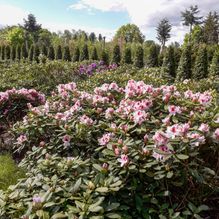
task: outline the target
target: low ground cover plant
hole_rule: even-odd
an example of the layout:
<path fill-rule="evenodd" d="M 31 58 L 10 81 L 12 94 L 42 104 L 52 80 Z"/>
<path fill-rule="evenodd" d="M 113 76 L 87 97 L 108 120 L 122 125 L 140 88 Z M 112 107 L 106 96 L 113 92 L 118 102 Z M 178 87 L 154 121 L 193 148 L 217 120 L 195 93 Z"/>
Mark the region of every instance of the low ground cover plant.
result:
<path fill-rule="evenodd" d="M 92 91 L 88 92 L 78 89 L 75 83 L 61 84 L 50 100 L 40 107 L 30 107 L 30 112 L 23 121 L 16 124 L 13 131 L 16 140 L 15 145 L 16 150 L 23 159 L 20 165 L 28 170 L 27 176 L 16 185 L 11 187 L 0 195 L 0 214 L 2 218 L 119 218 L 198 218 L 217 213 L 216 203 L 211 201 L 217 196 L 218 188 L 217 184 L 218 166 L 214 164 L 218 162 L 219 121 L 216 91 L 194 92 L 190 90 L 181 90 L 172 85 L 153 86 L 142 81 L 131 80 L 124 86 L 119 86 L 115 83 L 103 84 Z"/>

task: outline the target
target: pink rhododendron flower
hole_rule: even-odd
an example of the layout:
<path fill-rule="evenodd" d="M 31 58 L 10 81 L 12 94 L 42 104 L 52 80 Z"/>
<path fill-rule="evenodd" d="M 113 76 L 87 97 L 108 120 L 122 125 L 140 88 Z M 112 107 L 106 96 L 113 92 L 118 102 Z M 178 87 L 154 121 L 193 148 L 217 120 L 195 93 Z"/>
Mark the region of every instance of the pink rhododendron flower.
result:
<path fill-rule="evenodd" d="M 144 136 L 144 142 L 146 145 L 147 141 L 148 143 L 149 137 L 146 133 Z"/>
<path fill-rule="evenodd" d="M 214 137 L 218 142 L 219 140 L 219 128 L 217 128 L 214 133 Z"/>
<path fill-rule="evenodd" d="M 66 147 L 70 146 L 70 142 L 71 138 L 69 135 L 65 135 L 62 139 L 63 142 L 65 147 Z"/>
<path fill-rule="evenodd" d="M 123 167 L 128 165 L 129 161 L 129 159 L 127 155 L 123 154 L 120 156 L 122 157 L 117 159 L 119 163 L 120 161 L 121 165 L 119 166 Z"/>
<path fill-rule="evenodd" d="M 156 145 L 160 146 L 161 145 L 166 145 L 167 144 L 169 140 L 165 133 L 161 132 L 162 131 L 157 131 L 153 137 L 153 141 L 154 140 Z"/>
<path fill-rule="evenodd" d="M 110 142 L 111 138 L 115 135 L 112 133 L 107 133 L 103 135 L 102 138 L 98 139 L 99 144 L 102 145 L 106 145 Z"/>
<path fill-rule="evenodd" d="M 36 204 L 42 203 L 42 198 L 38 195 L 37 195 L 33 197 L 33 202 Z"/>
<path fill-rule="evenodd" d="M 84 115 L 80 117 L 80 122 L 85 125 L 89 126 L 93 125 L 94 121 L 92 119 L 85 115 Z"/>
<path fill-rule="evenodd" d="M 205 133 L 208 133 L 209 132 L 209 128 L 208 124 L 206 124 L 202 123 L 198 129 L 199 130 Z"/>
<path fill-rule="evenodd" d="M 167 126 L 170 124 L 170 117 L 168 116 L 161 121 Z"/>
<path fill-rule="evenodd" d="M 180 113 L 182 112 L 180 107 L 178 106 L 172 105 L 168 107 L 168 110 L 171 115 L 181 114 Z"/>
<path fill-rule="evenodd" d="M 20 135 L 17 139 L 17 143 L 20 144 L 22 144 L 28 140 L 26 135 Z"/>
<path fill-rule="evenodd" d="M 108 119 L 112 118 L 114 111 L 114 109 L 112 108 L 108 108 L 105 112 L 105 118 Z"/>
<path fill-rule="evenodd" d="M 141 125 L 146 119 L 147 119 L 148 115 L 145 111 L 137 110 L 139 111 L 135 111 L 133 114 L 133 119 L 134 123 Z"/>
<path fill-rule="evenodd" d="M 205 142 L 205 137 L 201 135 L 198 133 L 189 133 L 188 136 L 191 140 L 195 140 L 192 142 L 191 141 L 191 146 L 199 146 L 200 144 L 204 144 Z"/>

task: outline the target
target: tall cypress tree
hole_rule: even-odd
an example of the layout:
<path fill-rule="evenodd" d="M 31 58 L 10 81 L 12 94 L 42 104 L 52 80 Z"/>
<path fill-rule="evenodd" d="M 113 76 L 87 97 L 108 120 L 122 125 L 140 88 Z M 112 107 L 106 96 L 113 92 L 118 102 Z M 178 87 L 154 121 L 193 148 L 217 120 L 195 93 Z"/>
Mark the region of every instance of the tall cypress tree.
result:
<path fill-rule="evenodd" d="M 4 60 L 5 60 L 5 46 L 3 44 L 2 49 L 2 54 L 1 59 Z"/>
<path fill-rule="evenodd" d="M 132 52 L 130 47 L 126 47 L 124 51 L 123 59 L 122 62 L 126 64 L 132 64 Z"/>
<path fill-rule="evenodd" d="M 143 49 L 141 45 L 139 45 L 136 50 L 135 56 L 134 59 L 134 65 L 139 68 L 140 68 L 144 67 L 144 53 Z"/>
<path fill-rule="evenodd" d="M 47 57 L 48 51 L 47 52 L 47 47 L 43 44 L 41 48 L 41 54 Z"/>
<path fill-rule="evenodd" d="M 63 60 L 67 61 L 71 61 L 71 58 L 69 46 L 65 46 L 64 49 L 63 56 Z"/>
<path fill-rule="evenodd" d="M 0 60 L 2 60 L 2 46 L 0 46 Z"/>
<path fill-rule="evenodd" d="M 196 79 L 200 79 L 207 78 L 208 72 L 208 63 L 207 50 L 205 45 L 200 45 L 198 51 L 198 53 L 196 57 L 194 69 L 193 74 L 193 78 Z"/>
<path fill-rule="evenodd" d="M 17 47 L 13 46 L 12 45 L 11 50 L 10 58 L 13 62 L 15 60 L 16 56 L 16 48 Z"/>
<path fill-rule="evenodd" d="M 166 53 L 164 57 L 163 64 L 161 69 L 161 73 L 162 77 L 167 78 L 175 78 L 175 62 L 174 53 L 174 49 L 171 45 L 167 50 Z"/>
<path fill-rule="evenodd" d="M 38 45 L 39 44 L 35 44 L 33 54 L 33 60 L 37 62 L 38 64 L 39 61 L 40 49 Z"/>
<path fill-rule="evenodd" d="M 176 75 L 176 80 L 178 81 L 182 81 L 186 79 L 190 79 L 191 77 L 191 47 L 192 46 L 188 45 L 183 49 L 182 54 L 180 58 L 179 64 Z"/>
<path fill-rule="evenodd" d="M 5 48 L 5 60 L 10 60 L 10 49 L 11 49 L 9 45 L 8 44 Z"/>
<path fill-rule="evenodd" d="M 56 52 L 56 60 L 61 60 L 62 58 L 62 50 L 61 45 L 58 45 Z"/>
<path fill-rule="evenodd" d="M 88 48 L 87 44 L 84 44 L 81 50 L 80 59 L 80 61 L 89 60 Z"/>
<path fill-rule="evenodd" d="M 115 45 L 113 49 L 112 59 L 112 63 L 114 63 L 119 64 L 121 60 L 120 48 L 119 45 Z"/>
<path fill-rule="evenodd" d="M 213 57 L 212 62 L 210 66 L 210 68 L 209 75 L 212 76 L 219 76 L 219 49 L 217 50 L 216 50 Z"/>
<path fill-rule="evenodd" d="M 154 44 L 152 44 L 149 49 L 149 52 L 147 60 L 147 66 L 150 67 L 157 67 L 158 65 L 158 50 L 156 45 Z"/>
<path fill-rule="evenodd" d="M 21 49 L 20 45 L 17 45 L 16 48 L 16 61 L 19 61 L 21 58 Z"/>
<path fill-rule="evenodd" d="M 92 50 L 91 57 L 92 60 L 98 60 L 98 56 L 96 47 L 94 46 Z"/>
<path fill-rule="evenodd" d="M 109 63 L 109 57 L 107 52 L 105 51 L 107 50 L 103 50 L 101 54 L 101 60 L 105 63 L 103 64 L 108 65 Z"/>
<path fill-rule="evenodd" d="M 50 60 L 54 60 L 55 58 L 55 51 L 53 46 L 52 45 L 49 47 L 48 56 L 49 61 Z"/>
<path fill-rule="evenodd" d="M 33 43 L 30 47 L 28 55 L 28 59 L 29 61 L 33 61 L 34 53 L 34 47 Z"/>
<path fill-rule="evenodd" d="M 78 62 L 80 58 L 80 50 L 78 46 L 77 45 L 74 51 L 73 60 L 73 62 Z"/>
<path fill-rule="evenodd" d="M 23 44 L 21 48 L 21 59 L 27 59 L 28 58 L 28 54 L 25 44 Z"/>

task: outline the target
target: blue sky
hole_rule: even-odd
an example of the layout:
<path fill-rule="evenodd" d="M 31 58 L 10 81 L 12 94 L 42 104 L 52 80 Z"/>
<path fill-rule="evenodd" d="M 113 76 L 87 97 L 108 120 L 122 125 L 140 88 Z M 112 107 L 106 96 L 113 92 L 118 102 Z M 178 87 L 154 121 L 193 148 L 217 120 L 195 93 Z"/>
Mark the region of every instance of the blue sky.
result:
<path fill-rule="evenodd" d="M 26 17 L 28 13 L 33 13 L 36 17 L 39 23 L 41 23 L 43 27 L 50 29 L 52 31 L 62 31 L 65 29 L 82 29 L 88 32 L 103 33 L 109 40 L 118 28 L 123 24 L 132 23 L 138 25 L 142 32 L 146 35 L 146 39 L 151 39 L 156 40 L 156 26 L 160 19 L 166 17 L 172 25 L 172 33 L 171 41 L 182 41 L 184 34 L 188 31 L 187 27 L 182 26 L 180 15 L 180 12 L 192 5 L 198 4 L 202 15 L 205 15 L 208 11 L 213 10 L 219 11 L 219 4 L 218 0 L 201 0 L 203 1 L 193 0 L 188 1 L 180 0 L 99 0 L 0 0 L 0 25 L 10 25 L 20 23 L 22 23 L 24 17 Z"/>

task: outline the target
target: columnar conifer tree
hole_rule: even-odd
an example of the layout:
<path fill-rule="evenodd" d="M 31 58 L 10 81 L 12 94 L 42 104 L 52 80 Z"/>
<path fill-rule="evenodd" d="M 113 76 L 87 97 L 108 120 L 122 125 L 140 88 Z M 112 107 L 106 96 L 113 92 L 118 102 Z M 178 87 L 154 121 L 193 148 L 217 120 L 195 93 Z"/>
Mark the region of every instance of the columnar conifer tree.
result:
<path fill-rule="evenodd" d="M 87 43 L 86 45 L 85 43 L 82 47 L 80 55 L 80 61 L 89 60 L 89 56 Z"/>
<path fill-rule="evenodd" d="M 213 57 L 212 62 L 210 66 L 210 68 L 209 75 L 212 76 L 219 76 L 219 49 L 217 50 L 216 50 Z"/>
<path fill-rule="evenodd" d="M 80 50 L 78 46 L 77 45 L 74 51 L 73 58 L 73 62 L 78 62 L 80 58 Z"/>
<path fill-rule="evenodd" d="M 47 48 L 44 43 L 41 48 L 41 54 L 45 56 L 49 55 L 48 54 Z"/>
<path fill-rule="evenodd" d="M 115 45 L 113 49 L 112 59 L 112 63 L 114 63 L 119 64 L 121 60 L 120 48 L 119 45 Z"/>
<path fill-rule="evenodd" d="M 71 61 L 71 58 L 69 46 L 65 46 L 64 49 L 63 56 L 63 60 L 67 61 Z"/>
<path fill-rule="evenodd" d="M 158 65 L 158 50 L 156 45 L 154 44 L 152 44 L 149 49 L 149 52 L 147 60 L 147 66 L 150 67 L 157 67 Z"/>
<path fill-rule="evenodd" d="M 101 59 L 104 63 L 104 64 L 108 65 L 109 63 L 109 56 L 107 52 L 105 51 L 107 50 L 103 50 L 101 54 Z"/>
<path fill-rule="evenodd" d="M 54 47 L 52 45 L 49 47 L 48 56 L 49 61 L 50 60 L 54 60 L 55 58 L 55 54 Z"/>
<path fill-rule="evenodd" d="M 10 58 L 13 62 L 15 60 L 16 56 L 16 48 L 13 44 L 13 46 L 11 46 L 11 51 Z"/>
<path fill-rule="evenodd" d="M 167 50 L 165 54 L 162 67 L 161 72 L 161 73 L 164 78 L 168 77 L 169 78 L 175 78 L 175 64 L 174 53 L 174 49 L 171 45 Z"/>
<path fill-rule="evenodd" d="M 2 46 L 1 59 L 4 60 L 5 58 L 5 46 L 4 45 Z"/>
<path fill-rule="evenodd" d="M 29 61 L 33 61 L 34 50 L 34 46 L 33 43 L 30 47 L 28 55 L 28 59 Z"/>
<path fill-rule="evenodd" d="M 208 73 L 208 63 L 207 50 L 205 45 L 200 45 L 198 51 L 196 58 L 195 63 L 193 74 L 193 78 L 196 79 L 202 79 L 207 77 Z"/>
<path fill-rule="evenodd" d="M 192 46 L 188 45 L 183 49 L 182 54 L 180 58 L 179 64 L 176 75 L 176 80 L 178 81 L 182 81 L 186 79 L 190 79 L 191 77 L 191 47 Z"/>
<path fill-rule="evenodd" d="M 139 68 L 145 67 L 144 66 L 144 53 L 143 49 L 141 45 L 137 45 L 139 46 L 137 47 L 134 59 L 134 65 Z"/>
<path fill-rule="evenodd" d="M 62 58 L 62 50 L 61 45 L 58 45 L 56 52 L 56 60 L 61 60 Z"/>
<path fill-rule="evenodd" d="M 126 47 L 124 51 L 123 59 L 123 63 L 128 64 L 132 64 L 132 52 L 130 47 Z"/>
<path fill-rule="evenodd" d="M 96 47 L 94 46 L 92 50 L 91 57 L 92 60 L 98 60 L 98 56 Z"/>
<path fill-rule="evenodd" d="M 2 60 L 2 46 L 0 46 L 0 60 Z"/>
<path fill-rule="evenodd" d="M 28 54 L 25 44 L 23 44 L 21 48 L 21 59 L 27 59 L 28 58 Z"/>
<path fill-rule="evenodd" d="M 9 45 L 8 44 L 5 48 L 5 60 L 10 60 L 10 49 L 11 49 Z"/>
<path fill-rule="evenodd" d="M 21 49 L 20 45 L 17 45 L 16 48 L 16 59 L 18 62 L 21 58 Z"/>
<path fill-rule="evenodd" d="M 40 49 L 38 44 L 35 44 L 34 49 L 33 56 L 33 60 L 37 62 L 39 62 Z"/>

